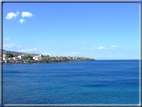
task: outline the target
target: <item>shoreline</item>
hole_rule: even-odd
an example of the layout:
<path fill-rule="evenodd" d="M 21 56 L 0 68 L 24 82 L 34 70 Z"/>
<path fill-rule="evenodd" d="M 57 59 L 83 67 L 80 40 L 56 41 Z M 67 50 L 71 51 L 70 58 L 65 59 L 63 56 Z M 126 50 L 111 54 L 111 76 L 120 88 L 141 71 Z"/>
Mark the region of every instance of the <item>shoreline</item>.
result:
<path fill-rule="evenodd" d="M 67 61 L 65 60 L 61 61 L 59 60 L 49 61 L 45 61 L 41 60 L 43 61 L 36 61 L 32 62 L 34 61 L 30 62 L 14 62 L 2 63 L 0 62 L 2 64 L 33 64 L 31 63 L 36 64 L 49 63 L 68 63 L 80 61 L 97 61 L 95 60 L 71 60 Z"/>

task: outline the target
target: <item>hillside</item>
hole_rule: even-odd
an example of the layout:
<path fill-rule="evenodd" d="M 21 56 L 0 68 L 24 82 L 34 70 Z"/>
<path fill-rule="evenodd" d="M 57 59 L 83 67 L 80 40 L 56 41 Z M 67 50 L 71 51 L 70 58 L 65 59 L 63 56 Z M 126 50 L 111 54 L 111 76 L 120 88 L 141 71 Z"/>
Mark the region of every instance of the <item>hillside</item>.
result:
<path fill-rule="evenodd" d="M 16 53 L 19 54 L 29 55 L 30 54 L 35 55 L 39 55 L 39 54 L 27 53 L 19 52 L 13 51 L 9 51 L 10 52 L 15 55 Z M 3 54 L 6 54 L 7 51 L 8 53 L 8 50 L 4 50 L 3 48 Z"/>

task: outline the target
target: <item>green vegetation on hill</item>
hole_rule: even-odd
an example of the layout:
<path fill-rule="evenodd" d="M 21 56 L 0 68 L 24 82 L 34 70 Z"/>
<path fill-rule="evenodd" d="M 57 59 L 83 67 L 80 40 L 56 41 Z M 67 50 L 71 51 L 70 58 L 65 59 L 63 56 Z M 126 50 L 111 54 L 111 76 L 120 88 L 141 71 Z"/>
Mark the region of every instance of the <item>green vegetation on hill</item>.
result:
<path fill-rule="evenodd" d="M 42 60 L 51 60 L 49 55 L 45 56 L 43 56 Z"/>
<path fill-rule="evenodd" d="M 12 57 L 15 56 L 9 51 L 6 52 L 6 57 L 9 57 L 7 58 Z"/>
<path fill-rule="evenodd" d="M 34 58 L 30 55 L 29 55 L 25 57 L 27 58 L 26 59 L 34 60 L 32 59 Z"/>
<path fill-rule="evenodd" d="M 66 57 L 62 57 L 63 60 L 70 60 Z"/>
<path fill-rule="evenodd" d="M 6 54 L 6 52 L 11 52 L 11 54 L 13 54 L 14 56 L 23 55 L 21 54 L 26 55 L 31 55 L 29 53 L 18 52 L 14 51 L 8 51 L 3 49 L 3 54 Z M 39 54 L 34 54 L 34 52 L 32 55 L 41 55 Z"/>

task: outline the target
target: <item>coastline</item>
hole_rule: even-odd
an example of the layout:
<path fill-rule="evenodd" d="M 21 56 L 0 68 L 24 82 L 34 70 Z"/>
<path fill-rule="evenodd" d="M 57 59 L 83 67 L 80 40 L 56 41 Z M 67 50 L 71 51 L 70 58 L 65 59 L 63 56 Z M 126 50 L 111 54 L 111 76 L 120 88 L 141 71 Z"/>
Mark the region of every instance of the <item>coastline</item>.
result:
<path fill-rule="evenodd" d="M 16 53 L 15 54 L 10 51 L 6 51 L 5 55 L 4 53 L 3 55 L 0 59 L 0 63 L 3 64 L 19 64 L 34 63 L 67 63 L 77 61 L 90 61 L 95 60 L 95 59 L 87 57 L 79 57 L 75 56 L 77 57 L 65 56 L 53 56 L 45 55 L 47 56 L 39 54 L 40 55 L 28 54 L 20 53 L 22 54 Z"/>
<path fill-rule="evenodd" d="M 50 60 L 39 60 L 41 61 L 37 61 L 25 62 L 15 62 L 1 63 L 2 64 L 33 64 L 31 63 L 35 64 L 48 63 L 68 63 L 80 61 L 97 61 L 95 60 L 56 60 L 50 61 L 52 60 L 48 61 Z"/>

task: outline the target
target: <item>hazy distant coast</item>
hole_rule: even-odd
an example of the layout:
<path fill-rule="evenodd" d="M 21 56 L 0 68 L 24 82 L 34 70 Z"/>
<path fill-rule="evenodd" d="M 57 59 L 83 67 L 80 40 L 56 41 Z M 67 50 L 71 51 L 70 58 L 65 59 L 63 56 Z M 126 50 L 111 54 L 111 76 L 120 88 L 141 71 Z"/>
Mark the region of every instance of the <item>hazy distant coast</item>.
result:
<path fill-rule="evenodd" d="M 51 56 L 47 55 L 33 54 L 24 53 L 12 51 L 8 51 L 4 50 L 3 52 L 3 56 L 0 58 L 0 62 L 4 64 L 22 64 L 26 63 L 24 64 L 29 63 L 65 63 L 77 61 L 95 61 L 95 59 L 86 57 L 79 57 L 75 56 L 77 57 L 71 56 Z"/>

